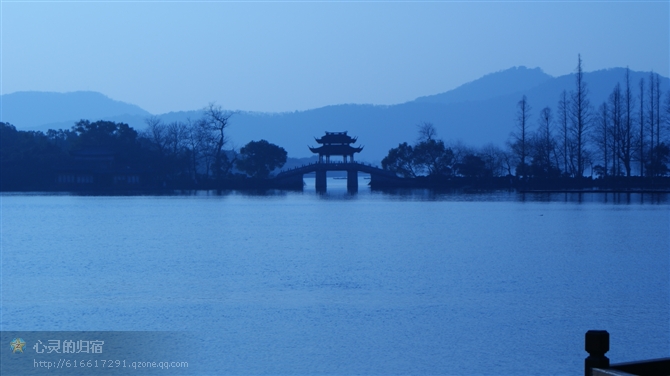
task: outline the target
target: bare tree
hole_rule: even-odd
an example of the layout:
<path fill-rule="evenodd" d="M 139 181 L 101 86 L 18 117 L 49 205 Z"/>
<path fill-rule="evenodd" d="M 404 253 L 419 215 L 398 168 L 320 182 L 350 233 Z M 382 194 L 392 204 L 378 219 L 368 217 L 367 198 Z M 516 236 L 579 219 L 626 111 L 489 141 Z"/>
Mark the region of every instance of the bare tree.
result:
<path fill-rule="evenodd" d="M 619 82 L 617 83 L 609 97 L 609 105 L 610 113 L 609 113 L 611 141 L 612 163 L 612 175 L 617 176 L 621 175 L 622 145 L 622 125 L 624 116 L 622 102 L 622 95 Z"/>
<path fill-rule="evenodd" d="M 521 100 L 517 104 L 516 125 L 517 131 L 511 134 L 512 139 L 511 148 L 516 155 L 519 161 L 519 165 L 517 175 L 521 177 L 526 178 L 528 174 L 527 167 L 527 158 L 530 152 L 529 143 L 530 136 L 529 127 L 530 112 L 531 108 L 525 95 L 523 95 Z"/>
<path fill-rule="evenodd" d="M 647 173 L 651 176 L 655 176 L 659 173 L 654 166 L 658 166 L 657 160 L 659 156 L 658 154 L 660 142 L 660 117 L 660 97 L 658 81 L 659 81 L 659 76 L 651 71 L 649 79 L 650 82 L 649 87 L 648 119 L 650 139 L 650 145 L 648 157 L 649 162 L 648 166 L 653 168 L 647 168 Z"/>
<path fill-rule="evenodd" d="M 220 106 L 210 103 L 204 110 L 204 117 L 201 123 L 203 127 L 211 133 L 211 138 L 209 141 L 213 142 L 213 163 L 212 168 L 215 179 L 220 179 L 229 172 L 231 165 L 223 149 L 227 141 L 225 131 L 229 124 L 229 120 L 236 112 L 225 110 Z"/>
<path fill-rule="evenodd" d="M 645 79 L 641 78 L 639 84 L 640 92 L 639 96 L 640 100 L 640 108 L 639 113 L 640 117 L 639 122 L 640 129 L 640 133 L 638 141 L 638 146 L 639 150 L 638 155 L 638 159 L 640 163 L 640 177 L 644 176 L 644 170 L 645 160 L 644 147 L 645 143 L 644 134 L 645 125 L 644 116 L 644 80 Z"/>
<path fill-rule="evenodd" d="M 558 167 L 558 163 L 555 151 L 555 143 L 551 130 L 553 121 L 550 107 L 546 107 L 541 110 L 539 119 L 538 120 L 538 129 L 532 143 L 533 149 L 533 167 L 537 174 L 543 174 L 544 176 L 555 175 Z M 556 160 L 556 165 L 553 164 L 554 160 Z"/>
<path fill-rule="evenodd" d="M 166 127 L 162 123 L 161 119 L 156 116 L 152 116 L 145 119 L 147 126 L 146 130 L 143 132 L 143 136 L 151 142 L 156 148 L 161 156 L 165 155 L 166 139 Z"/>
<path fill-rule="evenodd" d="M 656 130 L 657 138 L 657 144 L 660 144 L 662 142 L 663 138 L 661 134 L 661 97 L 662 95 L 660 89 L 660 75 L 657 73 L 655 74 L 656 78 L 655 83 L 656 87 L 655 92 L 656 110 L 656 120 L 657 132 Z"/>
<path fill-rule="evenodd" d="M 186 127 L 186 144 L 189 151 L 189 159 L 190 163 L 189 172 L 190 170 L 192 180 L 197 183 L 198 179 L 198 173 L 200 170 L 200 166 L 205 154 L 204 149 L 207 142 L 207 133 L 203 126 L 201 121 L 194 122 L 187 118 Z M 205 174 L 208 174 L 208 168 L 209 164 L 207 161 L 204 162 Z"/>
<path fill-rule="evenodd" d="M 650 135 L 650 158 L 653 159 L 653 151 L 656 145 L 654 144 L 655 128 L 655 108 L 656 110 L 655 101 L 655 76 L 652 71 L 649 78 L 650 83 L 649 88 L 649 95 L 650 99 L 648 108 L 649 108 L 648 112 Z"/>
<path fill-rule="evenodd" d="M 588 93 L 583 77 L 582 64 L 581 55 L 578 55 L 578 64 L 576 70 L 576 86 L 574 91 L 571 96 L 571 132 L 575 143 L 576 161 L 576 177 L 580 178 L 583 177 L 585 169 L 586 142 L 586 136 L 591 120 L 591 113 L 589 101 L 587 97 Z"/>
<path fill-rule="evenodd" d="M 181 121 L 178 121 L 167 124 L 165 131 L 166 144 L 167 150 L 169 154 L 174 156 L 178 156 L 183 153 L 187 146 L 187 140 L 188 136 L 187 125 Z"/>
<path fill-rule="evenodd" d="M 607 102 L 601 104 L 598 112 L 596 124 L 596 131 L 594 137 L 595 139 L 595 143 L 602 154 L 603 168 L 602 173 L 601 171 L 603 177 L 607 177 L 609 165 L 609 153 L 608 148 L 611 142 L 611 131 L 608 120 L 610 116 Z"/>
<path fill-rule="evenodd" d="M 472 154 L 476 154 L 476 150 L 472 147 L 466 144 L 462 140 L 458 140 L 452 141 L 446 147 L 452 150 L 454 159 L 454 163 L 462 163 L 466 155 Z"/>
<path fill-rule="evenodd" d="M 491 171 L 492 176 L 496 177 L 505 175 L 505 157 L 504 152 L 501 148 L 496 145 L 490 143 L 483 146 L 478 154 L 484 162 L 487 170 Z"/>
<path fill-rule="evenodd" d="M 563 171 L 566 175 L 570 173 L 570 169 L 569 167 L 572 163 L 569 159 L 570 138 L 569 125 L 569 104 L 566 91 L 564 90 L 561 94 L 558 104 L 559 125 L 559 129 L 561 140 L 561 145 L 563 160 Z"/>
<path fill-rule="evenodd" d="M 512 152 L 505 150 L 502 155 L 502 159 L 504 167 L 504 168 L 507 172 L 507 176 L 512 176 L 512 170 L 514 166 L 514 156 Z"/>
<path fill-rule="evenodd" d="M 667 159 L 667 153 L 662 149 L 667 149 L 666 141 L 662 132 L 662 110 L 661 103 L 662 93 L 660 89 L 660 76 L 657 72 L 655 83 L 656 87 L 655 91 L 656 111 L 656 125 L 657 145 L 657 149 L 655 153 L 656 176 L 662 176 L 666 174 L 667 170 L 664 160 Z"/>
<path fill-rule="evenodd" d="M 418 129 L 419 136 L 417 142 L 418 143 L 425 141 L 430 141 L 436 139 L 437 135 L 437 132 L 435 128 L 432 123 L 428 122 L 424 122 L 417 125 Z"/>
<path fill-rule="evenodd" d="M 626 176 L 631 177 L 632 159 L 633 152 L 632 141 L 633 135 L 632 116 L 633 106 L 634 106 L 632 94 L 630 86 L 630 71 L 628 67 L 626 69 L 626 85 L 623 100 L 624 120 L 622 125 L 621 134 L 620 157 L 626 171 Z"/>

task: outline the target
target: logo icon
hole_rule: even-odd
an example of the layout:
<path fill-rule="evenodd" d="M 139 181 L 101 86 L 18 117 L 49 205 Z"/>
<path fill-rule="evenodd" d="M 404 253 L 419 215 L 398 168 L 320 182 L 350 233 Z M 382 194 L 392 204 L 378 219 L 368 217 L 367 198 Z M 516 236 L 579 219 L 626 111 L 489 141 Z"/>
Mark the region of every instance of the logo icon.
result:
<path fill-rule="evenodd" d="M 10 343 L 13 353 L 17 353 L 18 352 L 23 353 L 23 350 L 26 344 L 26 342 L 21 338 L 14 338 Z"/>

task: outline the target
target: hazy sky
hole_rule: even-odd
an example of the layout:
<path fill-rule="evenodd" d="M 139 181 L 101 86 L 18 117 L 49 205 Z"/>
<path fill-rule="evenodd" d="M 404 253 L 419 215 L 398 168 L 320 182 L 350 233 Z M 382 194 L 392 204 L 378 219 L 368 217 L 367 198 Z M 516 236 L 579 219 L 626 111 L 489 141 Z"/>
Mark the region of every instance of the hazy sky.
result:
<path fill-rule="evenodd" d="M 539 67 L 554 76 L 573 72 L 581 52 L 585 71 L 621 66 L 670 75 L 670 7 L 668 1 L 646 2 L 451 2 L 443 1 L 421 2 L 327 2 L 137 1 L 37 2 L 1 0 L 1 94 L 30 90 L 63 92 L 83 90 L 99 91 L 114 99 L 136 104 L 154 114 L 200 108 L 213 101 L 229 109 L 260 111 L 292 111 L 344 103 L 396 104 L 421 96 L 444 92 L 489 73 L 516 66 Z"/>

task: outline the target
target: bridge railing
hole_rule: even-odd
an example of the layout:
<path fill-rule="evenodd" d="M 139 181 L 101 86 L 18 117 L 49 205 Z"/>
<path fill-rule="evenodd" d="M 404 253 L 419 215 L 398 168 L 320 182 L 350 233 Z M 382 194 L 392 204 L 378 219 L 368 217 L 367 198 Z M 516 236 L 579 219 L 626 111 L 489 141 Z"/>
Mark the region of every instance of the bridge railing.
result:
<path fill-rule="evenodd" d="M 585 360 L 585 376 L 627 376 L 636 375 L 640 376 L 663 375 L 670 375 L 670 358 L 657 359 L 614 364 L 610 365 L 610 361 L 605 355 L 609 350 L 609 332 L 601 330 L 591 330 L 586 333 L 585 340 L 585 350 L 590 354 Z"/>
<path fill-rule="evenodd" d="M 276 176 L 283 173 L 305 168 L 310 166 L 319 164 L 324 165 L 340 165 L 345 164 L 366 166 L 374 168 L 380 168 L 369 163 L 354 161 L 345 162 L 343 161 L 334 161 L 326 163 L 327 162 L 316 162 L 312 162 L 307 164 L 303 164 L 300 166 L 295 166 L 291 168 L 287 169 L 283 169 L 278 172 Z"/>

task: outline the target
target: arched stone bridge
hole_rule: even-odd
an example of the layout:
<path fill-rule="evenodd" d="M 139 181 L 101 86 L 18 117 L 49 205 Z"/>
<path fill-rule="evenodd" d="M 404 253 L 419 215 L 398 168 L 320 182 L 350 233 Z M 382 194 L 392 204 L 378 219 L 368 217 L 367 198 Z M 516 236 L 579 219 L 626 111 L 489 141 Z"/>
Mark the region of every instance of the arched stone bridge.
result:
<path fill-rule="evenodd" d="M 396 182 L 401 179 L 395 173 L 367 164 L 356 162 L 338 162 L 322 163 L 316 162 L 291 169 L 282 171 L 274 177 L 275 184 L 280 187 L 294 189 L 302 189 L 304 184 L 303 179 L 303 175 L 309 173 L 316 173 L 316 191 L 326 191 L 326 171 L 347 171 L 347 186 L 348 190 L 358 190 L 358 172 L 368 173 L 371 177 L 370 182 L 370 186 L 381 185 Z"/>

